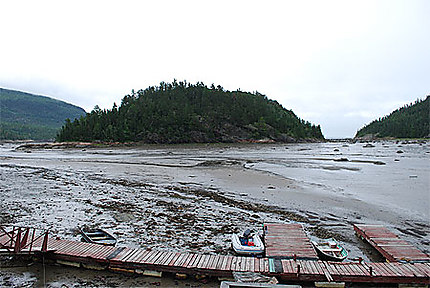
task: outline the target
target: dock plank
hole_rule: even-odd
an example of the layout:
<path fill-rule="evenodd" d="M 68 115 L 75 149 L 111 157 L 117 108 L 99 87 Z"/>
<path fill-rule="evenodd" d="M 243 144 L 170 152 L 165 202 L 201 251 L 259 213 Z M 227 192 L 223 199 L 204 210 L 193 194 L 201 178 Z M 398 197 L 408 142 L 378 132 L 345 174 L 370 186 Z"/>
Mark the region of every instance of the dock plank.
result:
<path fill-rule="evenodd" d="M 210 255 L 210 256 L 207 262 L 205 263 L 204 268 L 205 269 L 211 269 L 211 266 L 216 256 L 214 255 Z"/>
<path fill-rule="evenodd" d="M 159 266 L 160 262 L 162 262 L 169 256 L 171 252 L 165 251 L 163 251 L 151 261 L 154 263 L 150 263 L 150 264 Z"/>
<path fill-rule="evenodd" d="M 402 269 L 401 264 L 394 262 L 392 263 L 390 263 L 392 267 L 392 269 L 395 269 L 397 273 L 398 273 L 402 276 L 403 275 L 407 277 L 413 277 L 415 276 L 414 271 L 415 269 L 412 270 L 408 269 Z"/>
<path fill-rule="evenodd" d="M 194 253 L 190 253 L 187 257 L 183 264 L 180 266 L 186 268 L 190 268 L 195 259 L 198 255 Z"/>
<path fill-rule="evenodd" d="M 212 255 L 204 255 L 199 262 L 196 267 L 196 268 L 200 269 L 204 269 L 208 262 L 211 256 Z"/>
<path fill-rule="evenodd" d="M 222 255 L 222 261 L 219 261 L 217 265 L 217 269 L 220 270 L 226 270 L 225 268 L 227 264 L 228 258 L 228 256 Z"/>
<path fill-rule="evenodd" d="M 228 256 L 227 263 L 226 261 L 226 265 L 227 266 L 223 267 L 223 270 L 229 271 L 233 270 L 231 268 L 233 259 L 236 257 L 233 256 Z"/>
<path fill-rule="evenodd" d="M 329 269 L 327 267 L 325 262 L 319 260 L 318 263 L 322 270 L 324 275 L 328 282 L 332 282 L 333 280 L 333 278 L 331 274 L 330 273 Z"/>
<path fill-rule="evenodd" d="M 141 264 L 147 263 L 147 262 L 150 258 L 154 256 L 154 252 L 155 253 L 158 251 L 148 250 L 146 254 L 142 255 L 143 256 L 138 259 L 138 263 L 143 263 Z"/>
<path fill-rule="evenodd" d="M 144 252 L 140 255 L 134 259 L 134 262 L 139 263 L 143 263 L 143 262 L 149 255 L 150 253 L 151 255 L 151 250 L 143 250 Z"/>
<path fill-rule="evenodd" d="M 127 261 L 128 262 L 136 262 L 137 259 L 147 252 L 146 250 L 142 249 L 137 249 L 136 254 L 135 252 L 133 256 L 128 258 Z"/>
<path fill-rule="evenodd" d="M 130 262 L 132 261 L 128 260 L 132 258 L 142 250 L 139 249 L 131 249 L 129 253 L 122 258 L 122 261 L 125 262 Z"/>
<path fill-rule="evenodd" d="M 369 268 L 368 266 L 362 263 L 363 264 L 358 264 L 357 268 L 358 267 L 363 272 L 363 276 L 369 276 L 370 273 Z"/>
<path fill-rule="evenodd" d="M 239 257 L 233 257 L 231 262 L 231 266 L 230 267 L 231 271 L 236 271 L 236 262 L 237 262 Z"/>
<path fill-rule="evenodd" d="M 415 265 L 419 263 L 415 263 L 413 266 L 407 265 L 398 265 L 400 266 L 396 267 L 404 273 L 404 275 L 408 275 L 411 276 L 411 274 L 416 277 L 426 277 L 430 276 L 419 269 L 419 265 Z"/>
<path fill-rule="evenodd" d="M 165 257 L 163 261 L 157 262 L 160 264 L 158 265 L 165 266 L 169 266 L 169 264 L 174 258 L 179 256 L 178 253 L 173 252 L 169 252 L 170 254 Z"/>
<path fill-rule="evenodd" d="M 104 258 L 98 257 L 99 254 L 104 253 L 105 250 L 106 252 L 106 249 L 100 245 L 98 246 L 100 247 L 95 247 L 90 251 L 87 253 L 86 257 L 96 259 L 102 259 Z"/>
<path fill-rule="evenodd" d="M 181 266 L 183 262 L 182 261 L 187 257 L 188 253 L 183 253 L 177 252 L 176 254 L 175 252 L 175 257 L 172 258 L 169 263 L 166 264 L 169 266 Z"/>
<path fill-rule="evenodd" d="M 214 259 L 214 262 L 212 264 L 212 269 L 215 270 L 220 270 L 219 268 L 222 264 L 223 261 L 226 256 L 222 255 L 216 255 L 216 259 Z"/>
<path fill-rule="evenodd" d="M 241 271 L 241 267 L 242 263 L 244 257 L 240 256 L 238 257 L 237 258 L 236 265 L 234 269 L 237 271 Z"/>
<path fill-rule="evenodd" d="M 305 259 L 319 259 L 314 248 L 304 231 L 302 225 L 298 224 L 268 223 L 264 225 L 264 239 L 266 250 L 266 257 L 296 258 Z"/>
<path fill-rule="evenodd" d="M 260 272 L 260 258 L 256 257 L 254 259 L 253 268 L 253 272 L 258 273 Z"/>
<path fill-rule="evenodd" d="M 153 253 L 151 253 L 150 257 L 147 258 L 145 262 L 147 264 L 153 264 L 157 258 L 158 257 L 164 252 L 162 251 L 153 251 Z"/>
<path fill-rule="evenodd" d="M 375 276 L 379 276 L 386 277 L 385 273 L 384 272 L 380 267 L 381 266 L 380 264 L 382 263 L 378 263 L 376 262 L 374 263 L 369 263 L 369 266 L 372 267 L 372 275 Z"/>
<path fill-rule="evenodd" d="M 415 263 L 414 267 L 420 271 L 425 275 L 427 275 L 427 277 L 430 277 L 430 263 Z"/>
<path fill-rule="evenodd" d="M 94 245 L 90 245 L 92 246 L 89 246 L 80 250 L 80 252 L 75 256 L 80 257 L 87 257 L 92 254 L 92 250 L 93 252 L 97 247 L 98 246 L 94 247 Z"/>
<path fill-rule="evenodd" d="M 195 254 L 195 256 L 191 262 L 189 264 L 188 268 L 193 268 L 197 267 L 197 265 L 201 258 L 205 256 L 201 254 Z"/>
<path fill-rule="evenodd" d="M 132 249 L 128 248 L 124 248 L 119 254 L 114 257 L 115 258 L 109 259 L 112 261 L 120 261 L 125 254 L 130 253 L 128 252 Z"/>
<path fill-rule="evenodd" d="M 430 256 L 416 248 L 406 241 L 401 239 L 394 233 L 390 231 L 385 227 L 381 225 L 369 225 L 355 224 L 354 227 L 355 232 L 364 239 L 386 258 L 388 261 L 398 261 L 405 260 L 413 262 L 430 262 Z"/>

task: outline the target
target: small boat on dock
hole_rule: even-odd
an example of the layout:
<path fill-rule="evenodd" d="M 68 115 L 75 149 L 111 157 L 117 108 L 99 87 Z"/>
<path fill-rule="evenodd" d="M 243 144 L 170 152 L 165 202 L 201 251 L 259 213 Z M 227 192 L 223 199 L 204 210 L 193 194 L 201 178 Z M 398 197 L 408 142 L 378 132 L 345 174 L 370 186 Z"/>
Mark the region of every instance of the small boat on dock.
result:
<path fill-rule="evenodd" d="M 334 261 L 343 261 L 348 255 L 348 253 L 346 249 L 338 243 L 335 239 L 331 238 L 320 242 L 311 241 L 316 250 L 318 255 L 321 260 Z"/>
<path fill-rule="evenodd" d="M 117 240 L 112 235 L 105 231 L 101 229 L 85 230 L 80 228 L 79 230 L 82 236 L 82 242 L 84 242 L 103 245 L 111 246 L 115 246 L 117 242 Z"/>
<path fill-rule="evenodd" d="M 240 255 L 260 255 L 264 253 L 264 245 L 259 235 L 257 234 L 251 234 L 251 232 L 248 228 L 243 234 L 242 236 L 239 236 L 239 234 L 233 234 L 232 237 L 232 247 L 235 252 Z"/>

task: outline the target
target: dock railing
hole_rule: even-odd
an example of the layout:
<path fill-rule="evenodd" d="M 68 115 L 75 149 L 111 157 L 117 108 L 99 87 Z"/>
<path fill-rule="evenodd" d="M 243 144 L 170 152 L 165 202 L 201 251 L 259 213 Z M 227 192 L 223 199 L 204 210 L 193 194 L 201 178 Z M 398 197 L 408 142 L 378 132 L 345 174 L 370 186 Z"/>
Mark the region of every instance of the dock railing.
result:
<path fill-rule="evenodd" d="M 37 252 L 48 252 L 48 245 L 49 231 L 47 230 L 28 227 L 8 226 L 0 225 L 0 253 L 4 252 L 10 254 L 31 254 Z"/>

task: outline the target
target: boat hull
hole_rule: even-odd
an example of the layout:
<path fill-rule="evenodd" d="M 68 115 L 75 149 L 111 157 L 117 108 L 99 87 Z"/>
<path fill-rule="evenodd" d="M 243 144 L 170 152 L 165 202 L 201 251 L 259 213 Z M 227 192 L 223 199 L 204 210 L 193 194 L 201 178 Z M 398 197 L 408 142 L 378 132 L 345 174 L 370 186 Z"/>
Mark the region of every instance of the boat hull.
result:
<path fill-rule="evenodd" d="M 250 241 L 254 242 L 252 246 L 247 245 L 243 245 L 241 242 L 240 236 L 237 234 L 233 234 L 232 237 L 232 247 L 235 252 L 240 255 L 249 255 L 251 256 L 256 255 L 260 255 L 264 253 L 264 245 L 261 239 L 258 235 L 253 235 L 250 239 Z"/>
<path fill-rule="evenodd" d="M 111 246 L 115 246 L 117 242 L 117 241 L 112 235 L 101 229 L 97 229 L 90 231 L 85 231 L 81 229 L 80 228 L 80 232 L 82 236 L 82 241 L 84 242 L 102 245 Z"/>
<path fill-rule="evenodd" d="M 318 255 L 321 260 L 330 261 L 338 261 L 338 262 L 342 261 L 347 258 L 348 254 L 347 252 L 336 240 L 332 239 L 328 239 L 327 241 L 320 243 L 318 243 L 314 241 L 312 241 L 312 243 Z"/>

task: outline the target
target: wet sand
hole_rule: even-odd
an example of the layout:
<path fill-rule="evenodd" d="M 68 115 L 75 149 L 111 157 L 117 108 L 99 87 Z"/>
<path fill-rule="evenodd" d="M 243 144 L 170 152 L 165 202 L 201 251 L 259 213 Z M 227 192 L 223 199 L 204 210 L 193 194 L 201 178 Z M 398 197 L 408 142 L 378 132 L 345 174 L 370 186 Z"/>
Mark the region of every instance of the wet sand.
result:
<path fill-rule="evenodd" d="M 250 227 L 260 232 L 263 222 L 301 222 L 310 238 L 315 239 L 336 236 L 349 251 L 351 259 L 361 257 L 369 261 L 381 260 L 377 253 L 356 238 L 352 227 L 352 223 L 383 224 L 425 252 L 429 252 L 430 212 L 430 145 L 421 143 L 407 144 L 391 142 L 379 142 L 368 148 L 362 143 L 275 144 L 142 146 L 129 148 L 28 150 L 16 150 L 17 144 L 4 144 L 0 146 L 0 195 L 1 201 L 0 223 L 36 227 L 50 230 L 52 234 L 62 238 L 80 240 L 76 228 L 80 226 L 100 227 L 116 235 L 121 246 L 209 253 L 230 254 L 230 234 Z M 60 285 L 66 280 L 69 288 L 78 272 L 72 269 L 66 269 L 69 276 L 49 276 L 48 282 Z M 116 274 L 105 272 L 115 278 L 119 286 L 133 285 Z M 10 268 L 18 277 L 27 272 Z M 40 276 L 28 270 L 29 275 L 40 282 Z M 0 281 L 4 281 L 4 273 L 2 269 Z M 98 272 L 83 272 L 96 276 Z M 203 285 L 198 282 L 189 282 L 193 285 Z M 107 285 L 96 281 L 101 286 Z"/>

